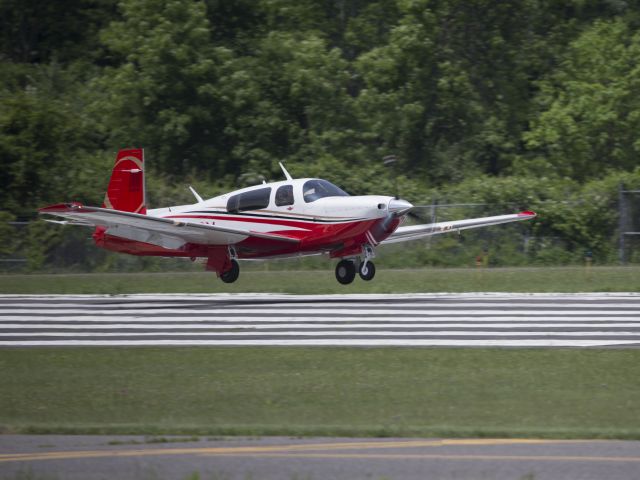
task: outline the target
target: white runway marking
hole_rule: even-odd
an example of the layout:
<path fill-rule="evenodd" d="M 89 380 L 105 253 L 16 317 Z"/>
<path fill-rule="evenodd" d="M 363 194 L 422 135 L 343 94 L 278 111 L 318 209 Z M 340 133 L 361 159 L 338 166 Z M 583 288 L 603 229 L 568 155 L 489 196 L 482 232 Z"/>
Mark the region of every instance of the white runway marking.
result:
<path fill-rule="evenodd" d="M 311 347 L 316 346 L 373 347 L 377 346 L 384 347 L 394 346 L 401 347 L 517 347 L 522 348 L 545 347 L 596 347 L 637 345 L 639 341 L 597 341 L 575 340 L 571 341 L 551 340 L 485 340 L 473 342 L 462 340 L 397 340 L 393 339 L 377 340 L 342 340 L 336 339 L 322 340 L 249 340 L 245 341 L 223 340 L 157 340 L 151 341 L 125 340 L 103 341 L 99 340 L 91 341 L 76 340 L 28 341 L 20 342 L 20 346 L 36 347 L 59 346 L 96 346 L 100 347 L 131 346 L 212 346 L 240 347 L 245 346 L 286 346 L 295 347 L 306 346 Z M 10 342 L 0 341 L 0 346 L 16 346 Z"/>
<path fill-rule="evenodd" d="M 460 312 L 460 308 L 452 309 L 440 309 L 436 308 L 422 309 L 409 309 L 399 304 L 389 308 L 373 309 L 346 307 L 328 309 L 311 307 L 314 315 L 398 315 L 401 308 L 401 315 L 419 315 L 428 316 L 451 315 Z M 276 309 L 270 308 L 240 308 L 206 309 L 195 308 L 187 312 L 192 315 L 208 315 L 217 316 L 235 314 L 263 315 L 273 313 L 280 315 L 297 315 L 308 312 L 310 308 L 299 308 L 295 309 L 285 308 Z M 119 309 L 111 311 L 107 310 L 99 312 L 100 315 L 109 316 L 152 314 L 159 314 L 175 316 L 187 313 L 181 308 L 165 308 L 157 309 L 152 305 L 144 309 Z M 84 313 L 83 309 L 3 309 L 3 312 L 9 315 L 22 314 L 36 314 L 80 315 Z M 574 310 L 546 310 L 538 308 L 523 310 L 523 314 L 530 316 L 563 315 L 571 315 Z M 501 309 L 469 309 L 463 304 L 465 315 L 482 315 L 503 316 L 513 314 Z M 612 313 L 612 309 L 589 309 L 586 313 L 593 315 L 604 315 Z M 615 310 L 615 314 L 621 316 L 638 316 L 638 310 Z"/>
<path fill-rule="evenodd" d="M 509 336 L 518 337 L 522 336 L 529 337 L 552 336 L 563 337 L 568 336 L 575 337 L 577 332 L 506 332 L 483 332 L 475 331 L 471 332 L 459 331 L 430 331 L 426 332 L 416 331 L 408 332 L 392 332 L 393 337 L 415 337 L 423 333 L 436 337 L 445 336 L 463 336 L 494 337 Z M 357 331 L 326 331 L 316 332 L 302 331 L 298 332 L 294 331 L 280 332 L 276 335 L 283 337 L 296 336 L 304 337 L 309 336 L 346 336 L 351 337 L 384 336 L 390 336 L 390 332 L 382 331 Z M 198 332 L 197 337 L 221 337 L 252 337 L 273 336 L 273 332 Z M 193 336 L 193 332 L 128 332 L 127 336 L 131 338 L 153 336 L 153 337 L 166 336 L 172 337 Z M 2 337 L 68 337 L 70 333 L 52 332 L 25 332 L 27 333 L 3 333 Z M 593 336 L 600 337 L 612 334 L 606 331 L 592 331 L 590 332 L 578 332 L 581 337 Z M 625 337 L 639 337 L 638 332 L 623 332 L 617 331 L 614 336 Z M 93 337 L 98 336 L 93 332 L 75 332 L 73 337 Z M 100 337 L 121 337 L 122 333 L 104 332 L 99 334 Z"/>
<path fill-rule="evenodd" d="M 510 322 L 532 321 L 577 322 L 602 321 L 610 322 L 623 320 L 632 322 L 639 319 L 637 317 L 605 316 L 585 316 L 579 317 L 563 315 L 548 315 L 541 318 L 531 318 L 526 315 L 510 316 L 460 316 L 455 312 L 448 316 L 423 317 L 419 316 L 395 318 L 388 316 L 384 317 L 366 316 L 359 317 L 340 315 L 318 317 L 314 316 L 304 316 L 304 311 L 298 316 L 239 316 L 227 317 L 222 314 L 218 316 L 208 316 L 198 317 L 191 314 L 187 317 L 173 316 L 153 316 L 152 313 L 149 317 L 137 316 L 120 316 L 115 314 L 111 316 L 46 316 L 42 315 L 28 316 L 30 321 L 53 322 L 77 323 L 81 322 L 98 323 L 111 323 L 118 322 L 159 324 L 175 322 L 179 320 L 201 323 L 208 323 L 215 322 L 219 324 L 232 323 L 239 325 L 249 322 L 259 321 L 264 323 L 283 324 L 302 320 L 307 324 L 322 322 L 338 322 L 346 324 L 361 321 L 373 322 L 416 321 L 438 323 L 449 321 L 472 322 L 485 322 L 489 321 Z M 1 304 L 0 307 L 0 321 L 23 321 L 26 316 L 1 316 Z M 397 312 L 393 317 L 403 316 L 404 312 Z"/>
<path fill-rule="evenodd" d="M 389 329 L 397 328 L 406 329 L 478 328 L 487 329 L 513 329 L 552 328 L 603 328 L 607 329 L 618 328 L 640 328 L 640 323 L 521 323 L 484 323 L 473 325 L 466 323 L 361 323 L 348 322 L 343 324 L 329 323 L 277 323 L 265 324 L 235 323 L 232 329 L 239 330 L 243 329 L 254 330 L 330 329 L 373 328 L 378 329 L 382 328 Z M 11 329 L 94 330 L 142 329 L 147 330 L 160 329 L 167 330 L 230 329 L 228 324 L 217 323 L 177 324 L 166 323 L 160 324 L 141 323 L 77 324 L 53 323 L 13 323 L 2 324 L 2 329 L 12 330 Z"/>
<path fill-rule="evenodd" d="M 146 295 L 0 296 L 0 346 L 329 346 L 500 347 L 577 347 L 640 346 L 640 294 L 490 294 L 467 294 L 351 295 L 306 296 L 268 295 Z"/>

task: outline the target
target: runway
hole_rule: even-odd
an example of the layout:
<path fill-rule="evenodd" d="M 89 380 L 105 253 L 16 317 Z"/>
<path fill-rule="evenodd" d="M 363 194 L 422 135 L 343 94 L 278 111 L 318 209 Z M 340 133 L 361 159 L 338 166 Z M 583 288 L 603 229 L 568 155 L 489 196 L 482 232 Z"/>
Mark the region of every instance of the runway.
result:
<path fill-rule="evenodd" d="M 124 480 L 144 478 L 165 479 L 207 478 L 276 480 L 281 479 L 319 479 L 352 480 L 381 479 L 408 480 L 428 478 L 459 480 L 493 479 L 498 480 L 531 479 L 542 480 L 564 478 L 588 480 L 623 480 L 636 478 L 640 461 L 640 443 L 628 441 L 602 441 L 519 439 L 299 439 L 279 437 L 257 438 L 162 438 L 167 443 L 159 443 L 144 437 L 60 436 L 22 436 L 0 435 L 0 474 L 7 478 L 59 478 L 85 480 L 116 478 Z"/>
<path fill-rule="evenodd" d="M 333 346 L 358 347 L 393 346 L 414 347 L 640 347 L 640 294 L 627 293 L 597 294 L 520 294 L 474 293 L 470 294 L 333 295 L 298 296 L 265 294 L 211 295 L 178 294 L 136 295 L 1 295 L 0 300 L 0 347 L 99 346 Z"/>

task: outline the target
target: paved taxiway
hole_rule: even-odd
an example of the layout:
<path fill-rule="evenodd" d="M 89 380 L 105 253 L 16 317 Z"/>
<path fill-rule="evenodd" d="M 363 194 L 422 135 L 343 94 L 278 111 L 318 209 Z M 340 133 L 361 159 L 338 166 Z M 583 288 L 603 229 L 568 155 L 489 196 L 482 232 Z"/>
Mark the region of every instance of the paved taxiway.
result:
<path fill-rule="evenodd" d="M 640 346 L 640 294 L 501 294 L 322 295 L 300 296 L 261 294 L 221 295 L 41 295 L 0 295 L 0 346 L 198 346 L 354 346 L 573 347 Z"/>
<path fill-rule="evenodd" d="M 398 480 L 431 478 L 465 480 L 490 479 L 494 480 L 547 479 L 617 480 L 638 478 L 640 467 L 640 442 L 618 441 L 580 441 L 513 439 L 299 439 L 284 438 L 199 440 L 182 443 L 149 443 L 143 437 L 19 436 L 0 435 L 0 476 L 10 478 L 29 472 L 29 478 L 57 478 L 85 480 L 116 478 L 123 480 L 144 478 L 167 479 L 206 478 L 231 480 L 236 479 L 391 479 Z"/>

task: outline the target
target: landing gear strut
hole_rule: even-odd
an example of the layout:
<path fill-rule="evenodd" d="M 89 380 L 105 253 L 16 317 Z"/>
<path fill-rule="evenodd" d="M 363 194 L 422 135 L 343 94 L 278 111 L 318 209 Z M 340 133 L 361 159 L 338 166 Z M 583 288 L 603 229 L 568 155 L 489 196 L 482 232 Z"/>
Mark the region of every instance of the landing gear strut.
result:
<path fill-rule="evenodd" d="M 209 249 L 209 253 L 206 265 L 206 270 L 216 272 L 217 276 L 225 283 L 234 283 L 239 277 L 240 269 L 237 259 L 238 257 L 235 248 L 231 246 L 227 247 L 214 246 Z"/>
<path fill-rule="evenodd" d="M 337 264 L 335 272 L 336 278 L 338 282 L 344 285 L 352 283 L 355 277 L 356 271 L 355 263 L 352 261 L 343 259 Z"/>

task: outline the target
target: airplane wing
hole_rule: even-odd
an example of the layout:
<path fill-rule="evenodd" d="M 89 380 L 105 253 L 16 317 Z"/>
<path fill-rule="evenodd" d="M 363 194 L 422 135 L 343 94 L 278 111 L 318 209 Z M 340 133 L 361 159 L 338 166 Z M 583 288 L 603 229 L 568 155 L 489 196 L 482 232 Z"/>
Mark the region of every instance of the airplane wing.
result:
<path fill-rule="evenodd" d="M 69 220 L 58 223 L 87 226 L 102 226 L 107 228 L 106 233 L 117 236 L 161 246 L 167 248 L 176 249 L 187 243 L 195 243 L 213 245 L 229 245 L 237 243 L 248 237 L 252 237 L 290 243 L 299 243 L 298 239 L 277 234 L 260 232 L 181 221 L 97 207 L 89 207 L 76 203 L 67 203 L 45 207 L 39 210 L 40 214 L 51 215 L 64 218 Z"/>
<path fill-rule="evenodd" d="M 382 244 L 387 244 L 403 242 L 422 238 L 433 235 L 499 224 L 525 220 L 534 218 L 536 214 L 530 211 L 520 212 L 522 213 L 461 220 L 428 224 L 400 227 L 393 232 Z"/>

